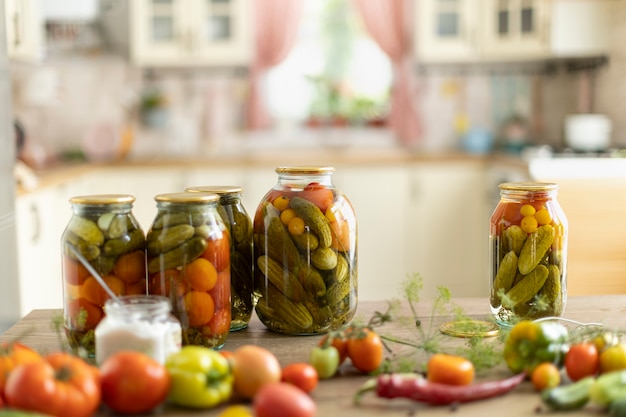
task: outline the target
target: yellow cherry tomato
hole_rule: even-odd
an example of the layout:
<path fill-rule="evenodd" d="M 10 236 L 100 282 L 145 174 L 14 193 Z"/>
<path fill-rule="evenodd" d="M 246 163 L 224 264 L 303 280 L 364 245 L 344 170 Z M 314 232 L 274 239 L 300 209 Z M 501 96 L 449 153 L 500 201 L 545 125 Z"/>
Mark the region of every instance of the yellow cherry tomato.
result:
<path fill-rule="evenodd" d="M 280 217 L 281 222 L 285 225 L 288 225 L 289 221 L 293 218 L 297 216 L 296 215 L 295 211 L 291 208 L 287 208 L 281 212 Z"/>
<path fill-rule="evenodd" d="M 274 199 L 273 203 L 274 207 L 280 211 L 282 211 L 286 209 L 289 205 L 290 199 L 286 196 L 282 195 Z"/>
<path fill-rule="evenodd" d="M 536 211 L 534 207 L 533 206 L 529 204 L 524 204 L 520 209 L 520 214 L 525 217 L 528 216 L 532 216 L 534 215 Z"/>
<path fill-rule="evenodd" d="M 299 217 L 294 217 L 289 220 L 289 221 L 287 226 L 290 234 L 294 236 L 299 236 L 303 234 L 305 229 L 305 223 L 303 219 Z"/>
<path fill-rule="evenodd" d="M 525 232 L 527 233 L 531 233 L 535 231 L 538 227 L 538 223 L 534 216 L 530 215 L 523 218 L 520 224 L 521 229 Z"/>
<path fill-rule="evenodd" d="M 226 408 L 220 413 L 218 417 L 255 417 L 251 409 L 243 405 L 233 405 Z"/>
<path fill-rule="evenodd" d="M 542 208 L 535 213 L 534 216 L 537 221 L 539 225 L 544 225 L 549 224 L 552 222 L 552 218 L 550 213 L 546 208 Z"/>

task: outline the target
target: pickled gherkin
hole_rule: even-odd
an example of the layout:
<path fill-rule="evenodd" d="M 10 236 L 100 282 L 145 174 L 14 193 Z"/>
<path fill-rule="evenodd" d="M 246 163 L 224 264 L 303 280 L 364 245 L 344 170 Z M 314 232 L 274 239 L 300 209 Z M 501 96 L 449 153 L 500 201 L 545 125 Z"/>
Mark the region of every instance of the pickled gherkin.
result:
<path fill-rule="evenodd" d="M 355 216 L 347 197 L 332 185 L 331 176 L 334 169 L 330 167 L 278 167 L 278 183 L 264 196 L 257 208 L 253 224 L 254 255 L 256 262 L 254 273 L 254 291 L 257 296 L 256 313 L 267 328 L 279 332 L 296 335 L 321 333 L 338 328 L 351 320 L 356 310 L 357 296 L 357 233 Z"/>
<path fill-rule="evenodd" d="M 71 244 L 99 275 L 103 277 L 108 286 L 118 295 L 146 294 L 145 245 L 145 234 L 132 214 L 133 196 L 123 194 L 75 196 L 70 199 L 73 214 L 62 236 L 62 259 L 64 299 L 64 329 L 71 348 L 76 352 L 83 350 L 90 356 L 95 355 L 95 328 L 104 315 L 104 305 L 109 297 L 67 244 Z"/>
<path fill-rule="evenodd" d="M 565 307 L 566 298 L 567 244 L 567 219 L 556 199 L 558 185 L 551 183 L 505 183 L 499 185 L 501 198 L 491 217 L 490 232 L 491 309 L 497 321 L 502 324 L 510 324 L 519 320 L 561 315 Z"/>

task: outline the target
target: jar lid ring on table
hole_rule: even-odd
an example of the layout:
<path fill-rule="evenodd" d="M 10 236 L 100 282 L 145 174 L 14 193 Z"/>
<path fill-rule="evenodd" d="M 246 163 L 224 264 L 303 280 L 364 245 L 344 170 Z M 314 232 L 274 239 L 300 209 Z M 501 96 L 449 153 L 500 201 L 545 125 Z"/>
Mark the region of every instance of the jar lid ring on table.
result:
<path fill-rule="evenodd" d="M 185 192 L 204 192 L 217 194 L 219 195 L 240 193 L 244 190 L 242 186 L 229 185 L 225 185 L 223 186 L 194 186 L 185 188 Z"/>
<path fill-rule="evenodd" d="M 200 192 L 179 192 L 177 193 L 169 193 L 156 195 L 153 199 L 157 202 L 170 203 L 178 203 L 191 204 L 219 202 L 219 197 L 216 193 Z"/>
<path fill-rule="evenodd" d="M 135 201 L 135 197 L 131 195 L 127 194 L 95 194 L 97 195 L 92 195 L 74 196 L 69 199 L 70 204 L 83 205 L 102 205 L 129 204 L 133 203 Z"/>
<path fill-rule="evenodd" d="M 335 168 L 331 166 L 283 166 L 275 168 L 275 172 L 279 174 L 291 174 L 300 175 L 323 174 L 329 174 L 334 172 Z"/>
<path fill-rule="evenodd" d="M 481 337 L 493 337 L 499 335 L 499 327 L 496 323 L 480 320 L 461 320 L 457 321 L 452 321 L 444 323 L 440 326 L 440 332 L 443 334 L 454 337 L 466 338 Z"/>

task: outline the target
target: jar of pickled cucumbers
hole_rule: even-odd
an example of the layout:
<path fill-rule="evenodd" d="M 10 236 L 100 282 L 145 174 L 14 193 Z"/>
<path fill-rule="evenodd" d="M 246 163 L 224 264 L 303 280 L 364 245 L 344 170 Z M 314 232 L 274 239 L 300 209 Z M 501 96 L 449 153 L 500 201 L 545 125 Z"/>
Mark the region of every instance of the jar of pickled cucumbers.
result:
<path fill-rule="evenodd" d="M 64 302 L 64 326 L 69 344 L 75 351 L 83 350 L 90 356 L 95 356 L 95 345 L 94 330 L 104 315 L 103 307 L 110 297 L 94 277 L 94 273 L 100 275 L 112 291 L 118 295 L 146 295 L 145 262 L 145 237 L 143 231 L 132 213 L 132 206 L 136 197 L 123 194 L 96 195 L 76 196 L 69 199 L 73 213 L 62 235 L 62 259 Z M 83 264 L 76 252 L 80 254 L 87 265 Z"/>
<path fill-rule="evenodd" d="M 254 306 L 253 289 L 253 265 L 252 222 L 242 202 L 242 196 L 243 190 L 241 186 L 199 186 L 195 187 L 189 187 L 184 191 L 193 192 L 211 192 L 220 196 L 218 210 L 226 226 L 230 238 L 231 286 L 231 318 L 230 331 L 236 331 L 247 327 L 251 318 Z"/>
<path fill-rule="evenodd" d="M 277 332 L 300 335 L 320 333 L 336 329 L 350 321 L 355 312 L 357 304 L 357 224 L 354 211 L 347 197 L 332 184 L 333 167 L 317 167 L 280 167 L 276 169 L 278 180 L 274 187 L 264 196 L 255 213 L 253 228 L 255 266 L 254 275 L 255 279 L 254 288 L 258 300 L 255 307 L 256 313 L 266 327 Z"/>
<path fill-rule="evenodd" d="M 500 200 L 491 217 L 489 238 L 490 244 L 491 310 L 500 324 L 511 324 L 518 320 L 562 315 L 566 302 L 567 250 L 568 224 L 564 213 L 557 200 L 558 184 L 536 182 L 500 183 Z"/>
<path fill-rule="evenodd" d="M 157 206 L 157 214 L 146 236 L 148 280 L 148 293 L 152 295 L 161 295 L 169 298 L 172 306 L 172 313 L 181 321 L 182 331 L 182 344 L 203 346 L 216 349 L 223 346 L 230 330 L 231 314 L 230 244 L 226 226 L 217 211 L 219 196 L 212 193 L 199 193 L 182 192 L 156 195 L 155 199 Z"/>

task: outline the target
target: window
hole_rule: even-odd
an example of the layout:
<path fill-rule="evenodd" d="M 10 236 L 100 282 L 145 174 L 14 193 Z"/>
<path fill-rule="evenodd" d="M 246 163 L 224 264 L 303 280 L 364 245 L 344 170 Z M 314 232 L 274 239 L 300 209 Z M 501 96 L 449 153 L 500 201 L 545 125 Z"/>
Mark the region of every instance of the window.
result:
<path fill-rule="evenodd" d="M 357 10 L 353 6 L 351 0 L 304 0 L 304 8 L 297 39 L 288 57 L 281 64 L 269 70 L 265 85 L 270 114 L 277 120 L 290 123 L 300 123 L 313 119 L 320 119 L 326 122 L 339 119 L 352 123 L 362 123 L 367 120 L 379 118 L 386 110 L 392 78 L 392 67 L 389 59 L 366 32 Z"/>

